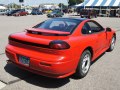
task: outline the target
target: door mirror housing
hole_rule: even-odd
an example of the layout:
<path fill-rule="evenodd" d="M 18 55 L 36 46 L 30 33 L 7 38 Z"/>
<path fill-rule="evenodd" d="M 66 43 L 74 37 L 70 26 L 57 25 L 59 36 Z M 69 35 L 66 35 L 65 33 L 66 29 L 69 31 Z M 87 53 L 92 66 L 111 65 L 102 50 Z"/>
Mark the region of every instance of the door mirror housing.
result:
<path fill-rule="evenodd" d="M 111 32 L 112 31 L 111 28 L 107 27 L 106 30 L 106 32 Z"/>

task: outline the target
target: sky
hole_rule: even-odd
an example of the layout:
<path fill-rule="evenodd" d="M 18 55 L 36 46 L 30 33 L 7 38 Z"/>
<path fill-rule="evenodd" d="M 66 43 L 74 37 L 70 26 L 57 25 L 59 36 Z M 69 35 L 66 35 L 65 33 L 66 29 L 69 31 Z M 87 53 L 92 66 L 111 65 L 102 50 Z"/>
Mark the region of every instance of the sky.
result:
<path fill-rule="evenodd" d="M 38 5 L 42 3 L 55 3 L 56 4 L 63 3 L 67 5 L 68 4 L 67 1 L 69 0 L 24 0 L 24 5 Z M 0 4 L 6 4 L 13 3 L 20 4 L 19 1 L 20 0 L 0 0 Z"/>

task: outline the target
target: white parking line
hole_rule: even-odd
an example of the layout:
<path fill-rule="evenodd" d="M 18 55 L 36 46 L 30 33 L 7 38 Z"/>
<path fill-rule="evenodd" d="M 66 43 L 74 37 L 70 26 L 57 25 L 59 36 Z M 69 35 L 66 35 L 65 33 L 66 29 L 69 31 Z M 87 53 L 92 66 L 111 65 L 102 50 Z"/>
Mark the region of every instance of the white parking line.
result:
<path fill-rule="evenodd" d="M 7 84 L 5 84 L 0 81 L 0 89 L 4 88 L 6 85 Z"/>

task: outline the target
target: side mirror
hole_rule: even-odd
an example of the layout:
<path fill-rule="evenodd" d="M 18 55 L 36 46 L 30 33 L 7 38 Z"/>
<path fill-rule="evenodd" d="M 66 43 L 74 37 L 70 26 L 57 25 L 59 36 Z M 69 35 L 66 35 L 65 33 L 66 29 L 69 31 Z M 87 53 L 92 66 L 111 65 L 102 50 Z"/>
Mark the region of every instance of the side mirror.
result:
<path fill-rule="evenodd" d="M 106 32 L 111 32 L 112 31 L 111 28 L 107 27 L 106 30 Z"/>

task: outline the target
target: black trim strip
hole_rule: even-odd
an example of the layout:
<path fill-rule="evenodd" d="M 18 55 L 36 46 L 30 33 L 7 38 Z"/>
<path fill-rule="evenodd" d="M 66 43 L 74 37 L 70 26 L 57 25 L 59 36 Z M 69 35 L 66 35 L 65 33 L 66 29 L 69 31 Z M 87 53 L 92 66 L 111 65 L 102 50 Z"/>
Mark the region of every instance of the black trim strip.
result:
<path fill-rule="evenodd" d="M 49 48 L 49 45 L 38 44 L 36 43 L 31 42 L 23 41 L 10 37 L 9 36 L 9 40 L 13 41 L 24 44 L 34 46 L 38 47 Z"/>

